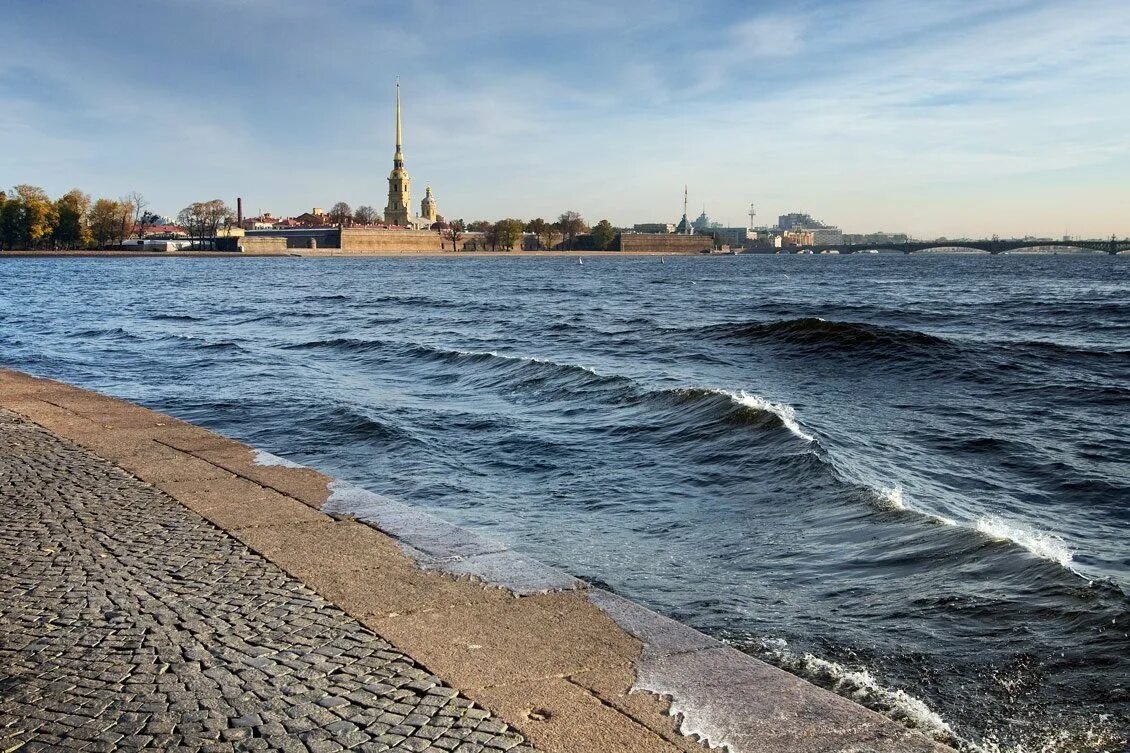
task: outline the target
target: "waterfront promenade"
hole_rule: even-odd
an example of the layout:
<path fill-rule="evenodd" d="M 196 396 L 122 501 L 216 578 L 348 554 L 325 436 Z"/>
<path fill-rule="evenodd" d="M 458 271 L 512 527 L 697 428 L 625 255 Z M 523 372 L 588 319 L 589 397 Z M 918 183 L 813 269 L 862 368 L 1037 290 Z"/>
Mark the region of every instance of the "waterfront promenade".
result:
<path fill-rule="evenodd" d="M 607 751 L 671 753 L 705 749 L 699 738 L 740 751 L 949 751 L 880 716 L 628 602 L 410 508 L 144 408 L 58 383 L 0 369 L 0 679 L 0 751 L 133 749 L 335 751 Z M 342 499 L 368 506 L 367 523 L 333 512 Z"/>

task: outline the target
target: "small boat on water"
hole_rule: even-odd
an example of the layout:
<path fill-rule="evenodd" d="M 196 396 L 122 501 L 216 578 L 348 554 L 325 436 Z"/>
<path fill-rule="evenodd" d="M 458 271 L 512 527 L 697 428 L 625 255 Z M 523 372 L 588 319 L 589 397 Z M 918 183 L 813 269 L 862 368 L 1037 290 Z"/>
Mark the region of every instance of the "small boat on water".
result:
<path fill-rule="evenodd" d="M 583 259 L 579 257 L 578 257 L 577 261 L 578 265 L 583 265 Z"/>

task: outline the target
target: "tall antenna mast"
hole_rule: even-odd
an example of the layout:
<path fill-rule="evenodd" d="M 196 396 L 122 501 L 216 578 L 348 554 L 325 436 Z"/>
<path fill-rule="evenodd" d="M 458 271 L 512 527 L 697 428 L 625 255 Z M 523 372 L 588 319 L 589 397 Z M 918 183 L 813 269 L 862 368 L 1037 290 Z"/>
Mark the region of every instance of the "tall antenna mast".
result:
<path fill-rule="evenodd" d="M 751 203 L 750 208 L 748 213 L 750 218 L 750 230 L 753 230 L 755 227 L 755 217 L 756 213 L 755 209 L 755 205 Z"/>

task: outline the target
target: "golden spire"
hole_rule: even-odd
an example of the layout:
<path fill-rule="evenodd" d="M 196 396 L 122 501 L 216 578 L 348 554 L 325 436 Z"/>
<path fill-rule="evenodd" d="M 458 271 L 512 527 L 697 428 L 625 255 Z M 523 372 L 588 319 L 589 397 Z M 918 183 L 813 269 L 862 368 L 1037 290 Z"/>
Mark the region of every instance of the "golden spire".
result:
<path fill-rule="evenodd" d="M 400 92 L 399 79 L 397 76 L 396 85 L 396 143 L 395 160 L 397 166 L 403 166 L 402 138 L 401 107 L 400 102 Z"/>

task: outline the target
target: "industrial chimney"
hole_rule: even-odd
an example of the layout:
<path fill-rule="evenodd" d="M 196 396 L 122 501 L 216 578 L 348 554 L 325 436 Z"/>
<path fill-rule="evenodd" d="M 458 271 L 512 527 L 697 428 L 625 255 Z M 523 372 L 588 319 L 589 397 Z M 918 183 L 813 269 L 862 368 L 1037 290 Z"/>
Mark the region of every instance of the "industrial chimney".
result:
<path fill-rule="evenodd" d="M 237 196 L 237 226 L 241 228 L 243 227 L 243 221 L 242 198 Z"/>

